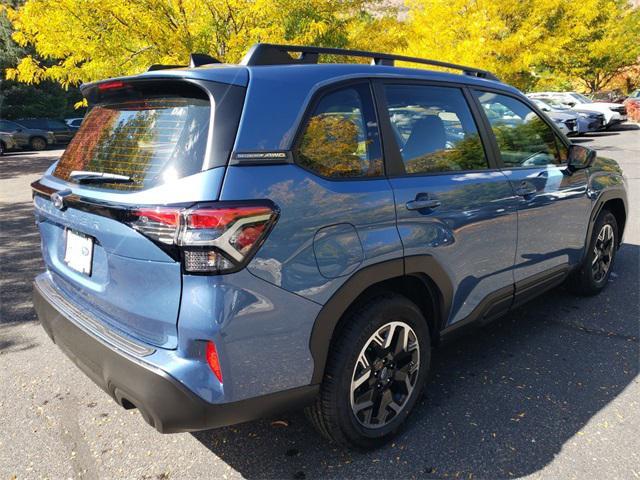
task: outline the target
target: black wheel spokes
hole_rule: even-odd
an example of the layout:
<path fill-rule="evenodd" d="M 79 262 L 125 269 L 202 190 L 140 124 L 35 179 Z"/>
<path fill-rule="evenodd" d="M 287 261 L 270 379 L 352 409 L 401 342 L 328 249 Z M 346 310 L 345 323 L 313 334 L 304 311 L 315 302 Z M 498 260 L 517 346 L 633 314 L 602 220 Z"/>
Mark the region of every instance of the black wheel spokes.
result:
<path fill-rule="evenodd" d="M 360 423 L 369 428 L 379 428 L 389 423 L 404 407 L 416 383 L 419 365 L 419 346 L 414 332 L 409 326 L 401 322 L 392 322 L 380 328 L 372 335 L 363 349 L 358 359 L 351 382 L 351 404 L 353 412 Z"/>
<path fill-rule="evenodd" d="M 353 410 L 357 417 L 361 417 L 365 419 L 365 421 L 370 422 L 373 412 L 380 403 L 379 392 L 376 388 L 369 388 L 358 397 L 353 407 Z"/>

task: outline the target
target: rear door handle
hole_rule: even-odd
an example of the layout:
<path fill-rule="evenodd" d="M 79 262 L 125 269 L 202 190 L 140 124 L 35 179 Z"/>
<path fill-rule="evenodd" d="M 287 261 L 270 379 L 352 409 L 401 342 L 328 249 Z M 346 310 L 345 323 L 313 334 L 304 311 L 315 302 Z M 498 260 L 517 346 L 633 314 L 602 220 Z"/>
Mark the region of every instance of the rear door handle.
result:
<path fill-rule="evenodd" d="M 524 197 L 532 195 L 536 193 L 537 189 L 534 185 L 527 181 L 522 181 L 519 185 L 515 190 L 516 195 Z"/>
<path fill-rule="evenodd" d="M 423 199 L 417 198 L 417 199 L 410 201 L 406 203 L 406 207 L 408 210 L 412 210 L 433 209 L 438 207 L 442 204 L 440 201 L 433 199 Z"/>

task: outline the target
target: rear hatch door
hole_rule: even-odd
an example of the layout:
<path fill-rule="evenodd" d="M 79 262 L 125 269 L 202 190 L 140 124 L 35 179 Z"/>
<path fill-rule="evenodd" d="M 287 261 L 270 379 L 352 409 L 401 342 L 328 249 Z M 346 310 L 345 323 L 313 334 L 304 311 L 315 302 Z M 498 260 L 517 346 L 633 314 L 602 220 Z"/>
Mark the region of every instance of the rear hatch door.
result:
<path fill-rule="evenodd" d="M 127 223 L 127 212 L 217 199 L 237 127 L 244 97 L 244 87 L 216 82 L 145 79 L 140 81 L 120 80 L 93 85 L 88 93 L 95 103 L 88 113 L 80 129 L 60 159 L 33 188 L 36 216 L 42 239 L 43 256 L 54 283 L 65 295 L 96 314 L 98 318 L 124 334 L 158 347 L 175 348 L 177 344 L 177 322 L 180 305 L 182 273 L 179 255 L 158 240 L 163 234 L 162 229 L 144 235 Z"/>

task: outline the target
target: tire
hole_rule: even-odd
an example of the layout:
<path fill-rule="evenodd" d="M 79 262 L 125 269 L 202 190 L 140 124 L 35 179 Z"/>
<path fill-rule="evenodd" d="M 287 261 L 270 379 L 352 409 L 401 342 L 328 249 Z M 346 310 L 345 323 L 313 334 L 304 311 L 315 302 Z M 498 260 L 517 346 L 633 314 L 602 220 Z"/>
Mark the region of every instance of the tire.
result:
<path fill-rule="evenodd" d="M 29 144 L 32 150 L 40 151 L 46 149 L 47 145 L 47 143 L 45 139 L 41 137 L 32 137 L 29 142 Z"/>
<path fill-rule="evenodd" d="M 339 446 L 361 450 L 369 450 L 381 446 L 397 434 L 419 397 L 424 386 L 430 366 L 431 346 L 429 331 L 426 321 L 417 306 L 406 298 L 395 294 L 381 294 L 344 318 L 340 328 L 336 330 L 329 354 L 320 393 L 315 403 L 306 409 L 307 416 L 316 429 L 325 437 Z M 376 400 L 378 407 L 358 408 L 368 403 L 362 398 L 371 398 Z M 392 348 L 400 351 L 395 357 L 382 360 L 384 353 L 390 357 Z M 352 392 L 352 387 L 364 379 L 362 383 Z M 390 334 L 392 344 L 385 349 Z M 401 350 L 403 342 L 406 348 Z M 363 367 L 368 362 L 368 368 Z"/>
<path fill-rule="evenodd" d="M 6 150 L 6 147 L 4 143 L 0 141 L 0 156 L 3 156 Z"/>
<path fill-rule="evenodd" d="M 570 276 L 567 285 L 570 291 L 576 294 L 584 296 L 593 296 L 602 291 L 607 284 L 612 271 L 619 242 L 619 235 L 617 222 L 615 217 L 608 209 L 603 209 L 597 217 L 591 237 L 589 241 L 588 249 L 582 264 L 575 273 Z"/>

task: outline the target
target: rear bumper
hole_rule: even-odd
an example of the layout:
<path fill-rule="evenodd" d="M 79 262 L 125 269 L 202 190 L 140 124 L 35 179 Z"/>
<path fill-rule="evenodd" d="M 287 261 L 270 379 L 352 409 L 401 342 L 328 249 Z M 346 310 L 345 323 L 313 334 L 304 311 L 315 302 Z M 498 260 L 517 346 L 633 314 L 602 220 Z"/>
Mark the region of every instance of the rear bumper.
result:
<path fill-rule="evenodd" d="M 95 326 L 87 323 L 81 315 L 75 315 L 72 310 L 65 309 L 44 283 L 37 281 L 34 285 L 34 307 L 45 331 L 64 353 L 99 386 L 125 408 L 137 407 L 148 423 L 162 433 L 193 431 L 226 426 L 264 417 L 300 407 L 312 402 L 318 392 L 318 385 L 311 385 L 230 403 L 214 404 L 206 402 L 162 369 L 148 363 L 138 356 L 126 352 L 135 346 L 118 343 L 121 339 L 116 334 L 110 339 L 95 330 Z M 146 355 L 145 351 L 140 351 L 140 355 Z"/>

